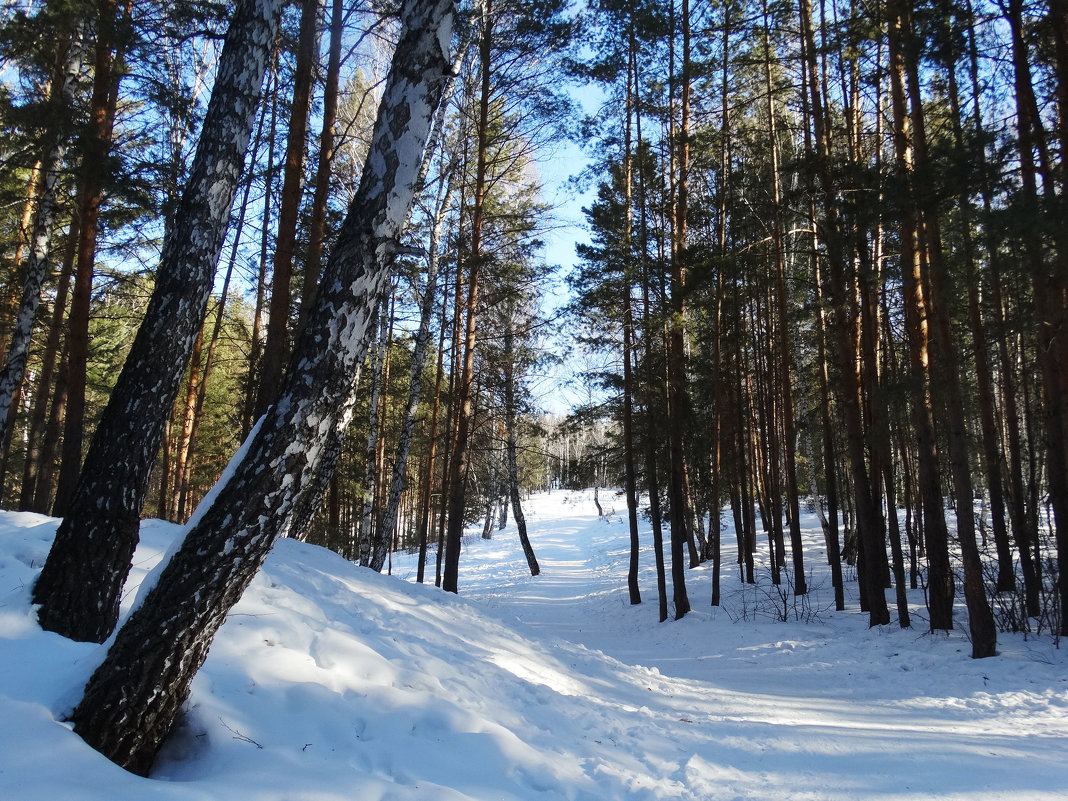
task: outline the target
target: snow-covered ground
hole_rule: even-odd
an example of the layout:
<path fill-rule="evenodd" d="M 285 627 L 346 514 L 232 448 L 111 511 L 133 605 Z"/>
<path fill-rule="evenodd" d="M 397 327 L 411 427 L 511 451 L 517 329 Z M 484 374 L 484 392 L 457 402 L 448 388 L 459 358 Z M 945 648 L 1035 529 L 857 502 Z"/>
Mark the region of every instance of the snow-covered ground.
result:
<path fill-rule="evenodd" d="M 527 518 L 543 575 L 530 578 L 512 525 L 488 541 L 471 537 L 462 554 L 459 598 L 414 583 L 414 562 L 395 557 L 392 578 L 355 567 L 327 550 L 282 540 L 222 629 L 196 681 L 183 725 L 166 747 L 151 780 L 129 775 L 93 752 L 61 722 L 103 650 L 40 631 L 29 603 L 29 588 L 44 558 L 57 521 L 25 513 L 0 513 L 0 800 L 41 801 L 239 798 L 243 801 L 583 799 L 775 799 L 969 799 L 1065 799 L 1068 792 L 1068 656 L 1044 637 L 1000 636 L 1000 657 L 973 662 L 964 633 L 930 636 L 918 614 L 912 631 L 891 626 L 869 631 L 852 594 L 849 612 L 835 613 L 815 519 L 805 519 L 810 597 L 780 601 L 765 579 L 760 588 L 743 588 L 734 569 L 725 570 L 723 607 L 709 607 L 710 567 L 687 572 L 693 612 L 681 621 L 658 623 L 651 551 L 643 552 L 642 605 L 629 606 L 625 583 L 627 532 L 622 501 L 601 490 L 601 501 L 617 512 L 598 520 L 590 493 L 555 492 L 530 499 Z M 144 525 L 131 583 L 138 583 L 166 549 L 178 529 L 152 520 Z M 914 611 L 922 614 L 922 594 L 911 593 Z"/>

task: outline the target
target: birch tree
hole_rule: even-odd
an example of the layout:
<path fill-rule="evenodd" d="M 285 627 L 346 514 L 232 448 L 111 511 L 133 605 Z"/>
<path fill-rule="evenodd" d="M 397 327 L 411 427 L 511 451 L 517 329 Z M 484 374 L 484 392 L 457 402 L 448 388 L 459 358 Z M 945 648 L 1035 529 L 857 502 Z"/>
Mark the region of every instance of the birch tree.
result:
<path fill-rule="evenodd" d="M 453 0 L 406 0 L 400 11 L 402 31 L 380 104 L 371 145 L 359 185 L 324 272 L 322 288 L 294 350 L 276 400 L 258 424 L 209 502 L 202 504 L 186 532 L 182 546 L 161 573 L 157 584 L 121 629 L 101 666 L 94 672 L 71 718 L 76 732 L 108 758 L 131 771 L 146 774 L 188 695 L 190 685 L 226 615 L 255 575 L 276 538 L 287 533 L 304 486 L 314 473 L 329 437 L 349 422 L 354 402 L 354 387 L 371 337 L 374 306 L 388 280 L 390 268 L 416 190 L 422 151 L 427 141 L 435 109 L 452 70 L 451 41 L 457 14 Z"/>
<path fill-rule="evenodd" d="M 103 642 L 115 627 L 122 590 L 139 537 L 139 520 L 152 467 L 195 339 L 203 324 L 215 270 L 250 136 L 260 88 L 277 32 L 283 0 L 242 0 L 235 9 L 190 175 L 177 215 L 173 234 L 165 244 L 150 304 L 86 456 L 82 473 L 34 591 L 41 626 L 74 639 Z"/>

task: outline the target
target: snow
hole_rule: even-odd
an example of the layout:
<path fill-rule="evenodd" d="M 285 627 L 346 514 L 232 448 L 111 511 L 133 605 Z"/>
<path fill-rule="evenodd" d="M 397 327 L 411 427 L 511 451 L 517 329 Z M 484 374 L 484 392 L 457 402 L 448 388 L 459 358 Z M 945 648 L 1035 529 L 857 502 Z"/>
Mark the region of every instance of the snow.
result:
<path fill-rule="evenodd" d="M 281 539 L 221 630 L 195 682 L 183 724 L 166 745 L 151 780 L 129 775 L 91 750 L 61 721 L 100 656 L 100 646 L 72 642 L 39 629 L 28 597 L 58 521 L 29 513 L 0 512 L 0 799 L 129 801 L 240 798 L 248 801 L 419 800 L 666 800 L 946 799 L 1036 801 L 1065 798 L 1068 759 L 1068 657 L 1046 636 L 1000 635 L 998 658 L 972 661 L 962 618 L 951 635 L 925 634 L 921 593 L 910 592 L 917 629 L 869 628 L 852 592 L 849 611 L 835 613 L 815 519 L 804 518 L 811 596 L 781 603 L 765 576 L 758 588 L 743 588 L 731 563 L 733 535 L 725 531 L 724 605 L 708 607 L 710 566 L 687 572 L 693 612 L 681 621 L 658 623 L 651 551 L 642 552 L 642 605 L 629 606 L 626 589 L 627 530 L 623 502 L 602 489 L 601 504 L 617 510 L 598 520 L 590 492 L 555 492 L 530 499 L 526 517 L 543 574 L 531 579 L 513 528 L 465 540 L 458 597 L 415 583 L 412 557 L 394 555 L 393 577 L 378 575 L 317 547 Z M 127 616 L 137 587 L 182 529 L 146 520 L 121 611 Z"/>

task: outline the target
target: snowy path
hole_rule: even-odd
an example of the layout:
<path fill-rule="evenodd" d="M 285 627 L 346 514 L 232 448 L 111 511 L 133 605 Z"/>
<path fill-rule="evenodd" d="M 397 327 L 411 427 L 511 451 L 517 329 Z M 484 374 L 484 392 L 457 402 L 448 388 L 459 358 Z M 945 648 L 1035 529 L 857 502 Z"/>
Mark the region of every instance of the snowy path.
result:
<path fill-rule="evenodd" d="M 525 570 L 512 526 L 491 541 L 473 540 L 464 552 L 460 577 L 462 596 L 543 642 L 551 653 L 598 650 L 645 675 L 645 690 L 626 687 L 617 700 L 643 711 L 641 741 L 661 758 L 660 771 L 672 775 L 674 790 L 654 797 L 736 799 L 840 799 L 861 798 L 1062 799 L 1068 797 L 1068 683 L 1063 659 L 1043 653 L 1044 645 L 1003 636 L 1003 657 L 973 662 L 965 638 L 924 635 L 924 619 L 913 617 L 917 629 L 903 631 L 893 626 L 869 632 L 853 598 L 850 613 L 835 614 L 817 534 L 805 531 L 815 610 L 798 609 L 806 623 L 773 621 L 768 589 L 744 589 L 728 566 L 724 574 L 724 607 L 709 608 L 710 567 L 687 572 L 693 613 L 683 620 L 658 624 L 651 549 L 642 552 L 642 605 L 630 607 L 626 587 L 627 534 L 623 499 L 614 499 L 615 514 L 598 520 L 589 493 L 561 493 L 531 503 L 527 526 L 544 573 L 533 580 Z M 724 533 L 724 559 L 731 566 L 733 537 Z M 921 594 L 910 598 L 916 615 L 923 615 Z"/>
<path fill-rule="evenodd" d="M 814 528 L 805 531 L 812 595 L 802 603 L 787 599 L 784 622 L 773 619 L 779 604 L 768 582 L 749 588 L 725 570 L 722 608 L 709 608 L 709 568 L 687 571 L 693 612 L 680 621 L 658 622 L 649 532 L 642 530 L 642 605 L 630 606 L 625 584 L 628 538 L 620 500 L 602 490 L 601 503 L 618 511 L 599 521 L 589 493 L 554 492 L 528 501 L 529 532 L 544 573 L 531 579 L 512 525 L 488 541 L 471 538 L 461 554 L 459 598 L 414 582 L 414 563 L 402 554 L 395 559 L 393 578 L 358 568 L 322 549 L 281 540 L 222 628 L 193 686 L 184 725 L 168 743 L 151 781 L 125 773 L 95 753 L 61 722 L 103 650 L 40 631 L 29 601 L 29 589 L 49 547 L 57 520 L 0 511 L 0 799 L 23 801 L 216 801 L 429 801 L 1048 801 L 1068 798 L 1068 656 L 1043 638 L 1002 637 L 999 658 L 973 662 L 963 634 L 935 637 L 890 626 L 870 631 L 853 598 L 846 613 L 835 613 Z M 126 599 L 173 541 L 177 527 L 146 522 Z"/>

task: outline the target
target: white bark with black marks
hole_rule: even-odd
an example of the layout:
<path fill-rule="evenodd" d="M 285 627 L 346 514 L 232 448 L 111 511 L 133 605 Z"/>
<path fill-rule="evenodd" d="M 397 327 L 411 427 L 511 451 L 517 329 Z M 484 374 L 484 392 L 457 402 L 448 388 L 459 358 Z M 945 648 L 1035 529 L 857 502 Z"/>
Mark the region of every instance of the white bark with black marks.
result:
<path fill-rule="evenodd" d="M 183 544 L 162 573 L 157 584 L 119 632 L 105 660 L 90 679 L 83 698 L 71 716 L 75 731 L 96 749 L 129 770 L 146 773 L 188 695 L 192 678 L 206 657 L 214 635 L 259 568 L 276 538 L 287 534 L 303 490 L 332 435 L 349 423 L 354 402 L 353 385 L 373 333 L 374 305 L 389 277 L 390 265 L 415 192 L 419 166 L 435 109 L 452 70 L 446 45 L 456 13 L 454 0 L 407 0 L 401 11 L 403 30 L 385 88 L 361 181 L 328 263 L 319 295 L 296 346 L 278 396 L 227 482 L 187 532 Z"/>
<path fill-rule="evenodd" d="M 450 207 L 453 193 L 452 174 L 444 178 L 439 188 L 438 207 L 428 246 L 428 260 L 426 284 L 420 310 L 420 326 L 415 339 L 409 377 L 409 393 L 399 437 L 388 496 L 381 526 L 381 535 L 376 542 L 376 548 L 371 561 L 372 568 L 380 572 L 385 564 L 389 544 L 393 541 L 401 498 L 405 487 L 408 457 L 416 419 L 416 414 L 422 395 L 422 377 L 427 361 L 431 330 L 430 325 L 437 293 L 437 278 L 439 259 L 438 247 L 446 216 Z"/>
<path fill-rule="evenodd" d="M 58 77 L 58 85 L 51 98 L 51 138 L 43 164 L 29 252 L 26 262 L 22 295 L 5 363 L 0 376 L 0 442 L 6 442 L 15 416 L 11 409 L 12 398 L 22 381 L 51 247 L 51 238 L 57 210 L 56 185 L 63 168 L 71 130 L 63 120 L 71 117 L 76 82 L 80 73 L 85 48 L 83 23 L 77 23 L 68 38 L 62 72 Z"/>
<path fill-rule="evenodd" d="M 145 316 L 89 448 L 78 483 L 34 592 L 42 626 L 74 639 L 103 642 L 115 627 L 121 593 L 138 540 L 139 523 L 152 467 L 195 340 L 203 322 L 258 103 L 260 90 L 278 30 L 283 0 L 242 0 L 235 9 L 188 181 L 177 211 L 174 228 L 164 246 L 154 288 Z"/>

